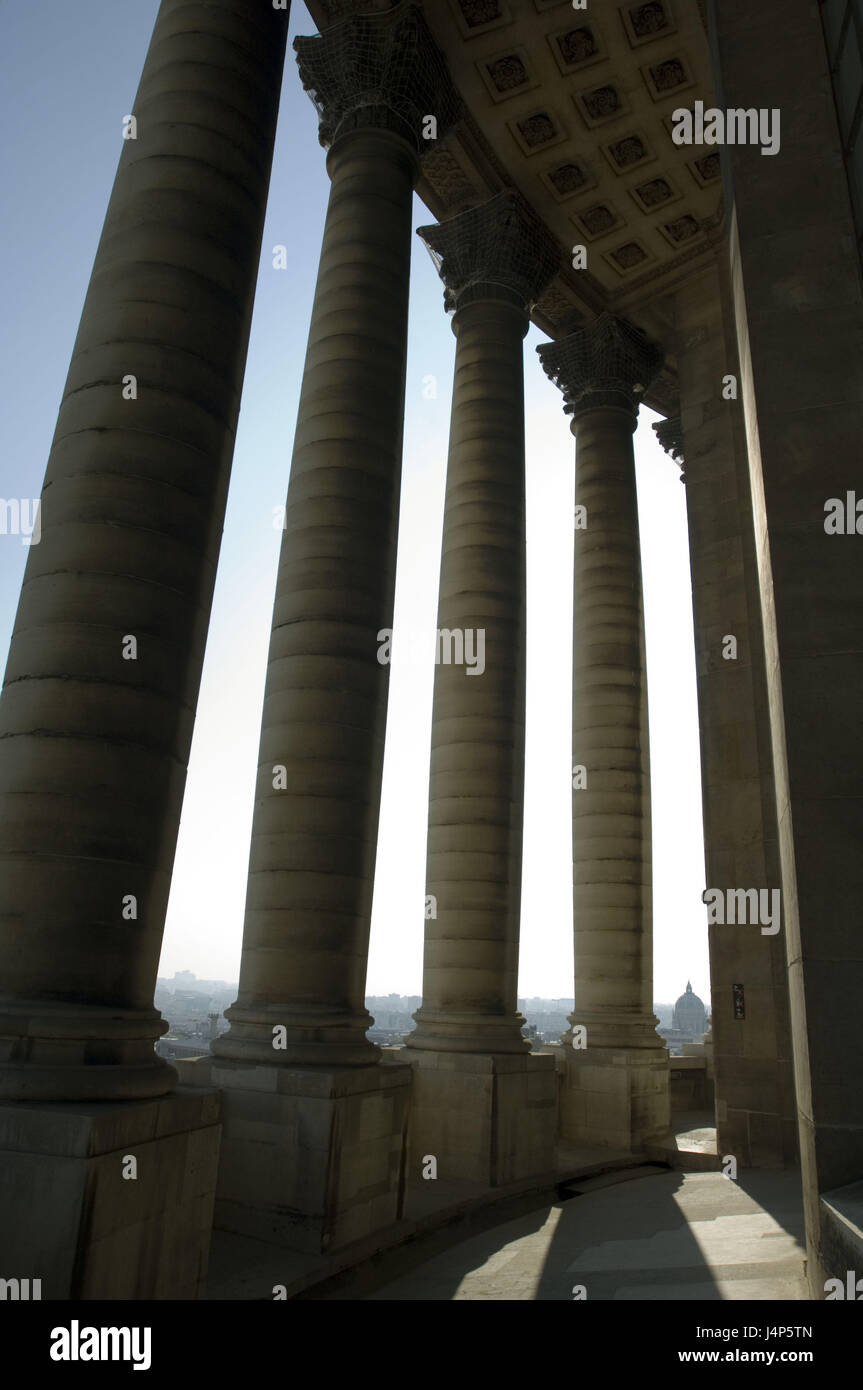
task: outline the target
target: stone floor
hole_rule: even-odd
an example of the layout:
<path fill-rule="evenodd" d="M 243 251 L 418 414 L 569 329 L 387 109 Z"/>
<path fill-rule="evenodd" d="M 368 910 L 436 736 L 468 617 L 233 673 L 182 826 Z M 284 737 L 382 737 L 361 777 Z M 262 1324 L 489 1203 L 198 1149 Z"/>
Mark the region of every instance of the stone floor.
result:
<path fill-rule="evenodd" d="M 658 1172 L 638 1178 L 620 1172 L 569 1184 L 572 1196 L 466 1240 L 387 1278 L 386 1264 L 379 1266 L 376 1287 L 323 1293 L 317 1297 L 413 1301 L 571 1301 L 580 1287 L 588 1300 L 806 1300 L 807 1293 L 803 1270 L 803 1228 L 799 1174 L 758 1169 L 733 1182 L 714 1172 Z M 405 1262 L 406 1252 L 393 1252 L 391 1260 Z"/>
<path fill-rule="evenodd" d="M 734 1183 L 717 1171 L 715 1133 L 705 1112 L 682 1112 L 674 1117 L 675 1136 L 643 1158 L 607 1149 L 559 1149 L 555 1174 L 539 1185 L 524 1184 L 492 1192 L 478 1184 L 435 1182 L 413 1184 L 408 1193 L 404 1220 L 358 1248 L 328 1257 L 308 1255 L 214 1231 L 206 1298 L 218 1300 L 271 1300 L 275 1284 L 286 1288 L 288 1297 L 304 1300 L 495 1301 L 571 1301 L 578 1285 L 593 1300 L 799 1300 L 808 1298 L 803 1272 L 803 1223 L 799 1173 L 749 1169 Z"/>

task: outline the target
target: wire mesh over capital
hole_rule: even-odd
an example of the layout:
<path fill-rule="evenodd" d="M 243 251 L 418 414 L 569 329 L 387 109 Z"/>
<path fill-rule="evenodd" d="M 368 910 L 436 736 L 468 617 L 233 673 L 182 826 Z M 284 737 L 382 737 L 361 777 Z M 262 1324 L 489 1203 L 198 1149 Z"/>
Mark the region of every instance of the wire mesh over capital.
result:
<path fill-rule="evenodd" d="M 598 405 L 607 405 L 627 409 L 635 415 L 642 396 L 659 374 L 664 361 L 662 349 L 632 323 L 606 312 L 597 317 L 592 323 L 559 340 L 537 346 L 543 369 L 564 394 L 564 413 L 574 415 Z"/>
<path fill-rule="evenodd" d="M 364 124 L 389 124 L 410 142 L 421 157 L 436 145 L 462 116 L 462 106 L 443 57 L 436 46 L 420 9 L 414 3 L 403 3 L 387 11 L 352 15 L 312 37 L 295 38 L 294 43 L 300 77 L 318 112 L 320 142 L 328 148 L 342 132 Z"/>
<path fill-rule="evenodd" d="M 447 310 L 455 308 L 468 290 L 479 285 L 498 285 L 518 295 L 527 310 L 531 308 L 551 282 L 560 267 L 561 253 L 557 243 L 534 212 L 515 191 L 504 191 L 485 203 L 438 224 L 419 227 L 418 233 L 428 249 L 445 285 L 444 303 Z"/>

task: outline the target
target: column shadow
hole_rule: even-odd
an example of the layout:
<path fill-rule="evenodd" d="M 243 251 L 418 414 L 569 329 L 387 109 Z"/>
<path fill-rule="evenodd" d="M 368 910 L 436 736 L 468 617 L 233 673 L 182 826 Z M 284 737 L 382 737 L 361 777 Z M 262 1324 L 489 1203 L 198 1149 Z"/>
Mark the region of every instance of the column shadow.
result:
<path fill-rule="evenodd" d="M 803 1217 L 799 1173 L 774 1170 L 750 1170 L 735 1183 L 716 1172 L 667 1173 L 612 1182 L 594 1181 L 569 1185 L 578 1195 L 562 1205 L 534 1295 L 537 1300 L 631 1300 L 674 1301 L 774 1300 L 805 1299 Z"/>
<path fill-rule="evenodd" d="M 804 1230 L 799 1171 L 749 1170 L 735 1183 L 716 1172 L 681 1172 L 647 1164 L 643 1167 L 561 1184 L 559 1200 L 526 1209 L 506 1221 L 491 1209 L 475 1213 L 462 1237 L 450 1226 L 369 1261 L 342 1285 L 306 1293 L 310 1299 L 392 1301 L 623 1301 L 804 1300 L 808 1296 L 803 1272 Z"/>

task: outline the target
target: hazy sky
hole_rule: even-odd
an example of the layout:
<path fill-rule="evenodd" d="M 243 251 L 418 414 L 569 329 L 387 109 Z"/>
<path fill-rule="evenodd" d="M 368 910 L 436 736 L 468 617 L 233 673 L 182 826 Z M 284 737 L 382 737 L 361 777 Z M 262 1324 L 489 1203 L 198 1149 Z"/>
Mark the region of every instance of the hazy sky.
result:
<path fill-rule="evenodd" d="M 186 968 L 205 978 L 237 979 L 259 729 L 280 532 L 272 517 L 284 500 L 328 185 L 312 104 L 303 92 L 289 51 L 234 468 L 162 956 L 160 975 Z M 3 223 L 2 455 L 0 497 L 38 498 L 84 295 L 121 147 L 122 119 L 131 109 L 158 1 L 0 0 L 0 120 L 6 135 L 0 156 L 6 213 Z M 532 328 L 525 342 L 528 527 L 528 712 L 520 996 L 572 994 L 570 722 L 574 445 L 560 395 L 539 367 L 535 347 L 544 337 Z M 655 999 L 675 999 L 689 979 L 703 999 L 709 995 L 698 741 L 684 486 L 649 428 L 657 417 L 643 409 L 635 441 L 644 569 L 653 788 Z M 430 660 L 392 667 L 386 762 L 367 992 L 421 993 L 425 846 L 433 668 Z M 403 485 L 395 629 L 409 638 L 435 624 L 454 342 L 436 270 L 417 239 L 412 270 Z M 4 664 L 27 552 L 17 536 L 0 536 L 0 651 Z M 290 34 L 315 32 L 304 7 L 295 0 Z M 272 247 L 288 246 L 288 269 L 273 269 Z M 416 199 L 415 226 L 433 220 Z"/>

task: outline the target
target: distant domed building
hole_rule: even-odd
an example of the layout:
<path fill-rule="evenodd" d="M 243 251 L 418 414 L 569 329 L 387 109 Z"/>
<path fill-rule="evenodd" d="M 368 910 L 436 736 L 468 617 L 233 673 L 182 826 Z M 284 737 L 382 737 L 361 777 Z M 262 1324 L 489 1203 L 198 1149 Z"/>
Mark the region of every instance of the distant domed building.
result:
<path fill-rule="evenodd" d="M 687 981 L 685 993 L 678 998 L 674 1007 L 672 1019 L 672 1029 L 677 1030 L 695 1040 L 700 1040 L 706 1029 L 706 1010 L 702 1001 L 692 990 L 691 982 Z"/>

